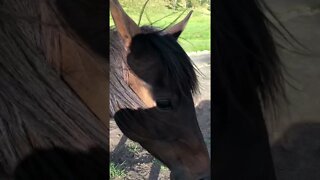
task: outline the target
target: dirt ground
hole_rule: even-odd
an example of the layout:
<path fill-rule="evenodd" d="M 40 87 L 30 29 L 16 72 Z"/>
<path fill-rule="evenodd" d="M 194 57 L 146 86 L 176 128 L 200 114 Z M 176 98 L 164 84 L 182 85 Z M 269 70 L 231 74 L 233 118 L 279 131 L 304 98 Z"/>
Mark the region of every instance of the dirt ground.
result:
<path fill-rule="evenodd" d="M 165 180 L 169 179 L 170 172 L 161 162 L 157 160 L 145 150 L 137 143 L 133 142 L 123 135 L 117 126 L 114 120 L 110 120 L 110 161 L 116 165 L 120 168 L 124 170 L 124 176 L 120 177 L 115 177 L 111 179 L 142 180 L 143 179 L 150 180 Z M 209 151 L 210 152 L 211 137 L 210 128 L 211 121 L 210 116 L 210 71 L 209 55 L 205 54 L 207 55 L 195 56 L 193 58 L 197 66 L 203 75 L 199 76 L 200 86 L 200 93 L 194 97 L 196 109 L 199 125 L 203 135 Z"/>

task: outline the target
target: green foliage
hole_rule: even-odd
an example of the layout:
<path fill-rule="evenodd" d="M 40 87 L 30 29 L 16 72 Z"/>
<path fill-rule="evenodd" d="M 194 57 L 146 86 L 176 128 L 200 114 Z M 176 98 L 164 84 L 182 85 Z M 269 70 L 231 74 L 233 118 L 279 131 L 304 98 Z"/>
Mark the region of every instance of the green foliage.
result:
<path fill-rule="evenodd" d="M 132 142 L 129 142 L 126 146 L 128 150 L 129 151 L 135 154 L 139 153 L 142 149 L 142 147 L 137 143 L 130 141 Z"/>
<path fill-rule="evenodd" d="M 121 167 L 120 165 L 116 165 L 115 163 L 111 162 L 110 165 L 109 169 L 109 173 L 110 179 L 120 178 L 125 176 L 125 172 Z"/>
<path fill-rule="evenodd" d="M 175 22 L 178 22 L 187 15 L 191 8 L 186 8 L 188 6 L 188 2 L 192 4 L 189 7 L 191 7 L 194 12 L 188 23 L 186 28 L 179 38 L 179 42 L 184 49 L 188 52 L 208 50 L 210 51 L 210 12 L 208 9 L 210 6 L 206 3 L 211 1 L 209 0 L 150 0 L 147 5 L 141 19 L 140 25 L 152 25 L 160 28 L 164 28 L 171 24 L 182 13 L 184 14 Z M 135 22 L 139 22 L 139 17 L 143 6 L 146 0 L 119 0 L 124 9 Z M 111 16 L 110 15 L 110 24 L 112 27 L 113 23 Z M 174 8 L 174 4 L 172 3 L 177 3 L 175 10 Z"/>

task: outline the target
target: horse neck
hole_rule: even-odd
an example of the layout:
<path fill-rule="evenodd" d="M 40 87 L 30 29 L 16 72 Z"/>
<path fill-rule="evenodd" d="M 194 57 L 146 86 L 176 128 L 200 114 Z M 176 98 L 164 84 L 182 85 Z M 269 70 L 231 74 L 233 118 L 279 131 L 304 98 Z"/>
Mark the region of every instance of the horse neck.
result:
<path fill-rule="evenodd" d="M 90 50 L 87 44 L 80 40 L 63 19 L 62 15 L 60 15 L 53 2 L 47 1 L 23 0 L 18 3 L 14 1 L 5 1 L 1 6 L 0 15 L 0 19 L 5 22 L 7 27 L 11 27 L 7 29 L 13 29 L 17 31 L 17 34 L 21 34 L 23 41 L 28 48 L 33 51 L 35 50 L 44 55 L 47 62 L 52 65 L 62 78 L 97 117 L 106 122 L 108 116 L 107 112 L 107 98 L 108 94 L 107 90 L 108 74 L 106 71 L 108 65 L 107 61 L 103 61 L 103 59 Z"/>
<path fill-rule="evenodd" d="M 47 60 L 56 70 L 72 89 L 96 116 L 106 124 L 108 115 L 107 107 L 108 97 L 108 72 L 107 74 L 108 63 L 89 49 L 87 45 L 74 33 L 69 29 L 62 25 L 60 19 L 56 18 L 52 11 L 49 10 L 47 6 L 42 6 L 41 11 L 41 22 L 50 22 L 51 26 L 45 23 L 41 23 L 41 45 Z"/>
<path fill-rule="evenodd" d="M 102 121 L 107 122 L 108 113 L 107 109 L 108 95 L 108 79 L 109 74 L 107 73 L 108 63 L 102 63 L 102 61 L 99 57 L 95 57 L 83 47 L 74 40 L 69 38 L 62 34 L 60 37 L 61 45 L 60 59 L 55 59 L 52 62 L 61 74 L 62 77 L 76 93 L 81 99 L 96 116 Z"/>

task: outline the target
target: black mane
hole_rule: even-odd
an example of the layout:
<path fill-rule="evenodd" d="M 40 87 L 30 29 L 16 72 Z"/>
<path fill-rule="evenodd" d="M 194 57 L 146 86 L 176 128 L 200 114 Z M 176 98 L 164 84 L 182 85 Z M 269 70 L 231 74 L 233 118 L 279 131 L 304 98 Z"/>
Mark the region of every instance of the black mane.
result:
<path fill-rule="evenodd" d="M 70 37 L 82 44 L 84 40 L 93 52 L 99 53 L 99 49 L 104 48 L 96 46 L 102 44 L 87 41 L 84 32 L 89 33 L 90 25 L 96 28 L 101 24 L 100 19 L 105 23 L 106 19 L 97 15 L 97 11 L 87 6 L 84 2 L 68 0 L 61 4 L 59 0 L 8 0 L 0 2 L 0 133 L 0 177 L 23 179 L 46 179 L 50 177 L 60 177 L 57 179 L 64 179 L 72 177 L 76 177 L 81 168 L 71 163 L 74 158 L 79 160 L 80 156 L 73 156 L 69 154 L 84 154 L 82 161 L 89 163 L 106 162 L 108 146 L 108 127 L 95 116 L 54 69 L 49 63 L 51 56 L 60 56 L 59 52 L 60 44 L 53 43 L 60 38 L 53 33 L 63 29 L 71 35 L 76 32 L 77 36 Z M 75 14 L 91 17 L 90 21 L 87 19 L 82 21 L 74 16 L 66 18 L 65 12 L 71 9 L 75 10 Z M 91 148 L 96 148 L 100 150 L 98 158 L 93 159 L 89 155 Z M 95 6 L 105 7 L 101 0 L 89 2 Z M 87 29 L 83 27 L 76 27 L 71 24 L 77 18 L 76 24 L 87 24 Z M 47 152 L 40 159 L 36 149 Z M 49 34 L 43 35 L 43 28 L 52 28 Z M 49 47 L 44 43 L 45 39 L 50 41 Z M 105 164 L 102 166 L 96 166 L 96 170 L 102 167 L 105 171 Z M 24 160 L 32 158 L 26 163 L 19 164 Z M 104 44 L 106 40 L 100 39 Z M 66 165 L 67 161 L 72 164 Z M 94 55 L 92 59 L 98 56 Z"/>
<path fill-rule="evenodd" d="M 109 112 L 112 117 L 119 109 L 123 108 L 127 108 L 136 109 L 144 106 L 143 102 L 139 98 L 127 84 L 124 79 L 124 72 L 127 68 L 126 61 L 126 54 L 123 43 L 122 43 L 117 31 L 110 29 L 110 69 L 109 74 L 110 78 L 109 91 Z"/>
<path fill-rule="evenodd" d="M 271 107 L 276 109 L 280 98 L 285 98 L 283 66 L 277 53 L 276 44 L 273 38 L 271 28 L 278 28 L 264 15 L 270 10 L 265 5 L 263 1 L 251 0 L 220 0 L 214 1 L 213 18 L 214 23 L 213 30 L 213 69 L 212 82 L 213 86 L 212 91 L 213 97 L 213 128 L 212 130 L 214 139 L 213 158 L 213 176 L 217 179 L 239 179 L 254 180 L 258 179 L 265 180 L 275 180 L 276 178 L 266 124 L 269 122 L 264 118 L 265 108 Z M 282 32 L 277 29 L 274 32 Z"/>
<path fill-rule="evenodd" d="M 185 94 L 197 92 L 198 84 L 194 66 L 191 60 L 173 36 L 164 34 L 163 31 L 150 26 L 141 26 L 142 33 L 134 37 L 131 46 L 131 53 L 138 53 L 143 54 L 146 49 L 153 51 L 160 57 L 162 63 L 165 68 L 163 74 L 168 74 L 173 86 L 176 86 L 180 93 Z M 125 50 L 118 34 L 115 30 L 111 30 L 110 39 L 110 68 L 110 95 L 110 108 L 111 114 L 114 114 L 119 107 L 136 109 L 143 106 L 141 101 L 128 86 L 124 81 L 123 76 L 123 69 L 128 68 L 127 61 L 125 58 Z M 121 93 L 126 92 L 125 96 Z"/>
<path fill-rule="evenodd" d="M 168 74 L 172 82 L 172 85 L 177 87 L 181 93 L 186 94 L 190 92 L 194 93 L 197 91 L 198 85 L 197 77 L 195 71 L 194 66 L 191 60 L 173 36 L 169 35 L 161 35 L 161 32 L 154 32 L 152 33 L 141 34 L 134 37 L 132 42 L 131 51 L 132 54 L 141 54 L 145 53 L 150 50 L 154 52 L 159 56 L 163 66 L 164 66 L 164 70 L 163 74 Z"/>

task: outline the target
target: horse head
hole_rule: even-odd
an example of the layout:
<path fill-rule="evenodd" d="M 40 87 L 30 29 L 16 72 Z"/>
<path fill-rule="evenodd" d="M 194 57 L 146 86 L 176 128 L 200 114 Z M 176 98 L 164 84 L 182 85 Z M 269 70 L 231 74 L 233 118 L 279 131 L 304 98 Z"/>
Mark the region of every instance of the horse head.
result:
<path fill-rule="evenodd" d="M 203 179 L 210 178 L 210 162 L 208 153 L 197 120 L 192 94 L 197 91 L 198 82 L 194 67 L 189 57 L 177 42 L 178 37 L 183 31 L 191 15 L 192 11 L 180 22 L 164 30 L 159 30 L 149 26 L 140 27 L 126 14 L 117 0 L 112 0 L 110 3 L 111 13 L 119 36 L 125 51 L 125 61 L 128 71 L 125 71 L 123 79 L 145 105 L 137 109 L 127 108 L 122 108 L 115 113 L 114 117 L 119 127 L 127 137 L 138 142 L 147 150 L 171 169 L 171 178 L 176 179 Z"/>

